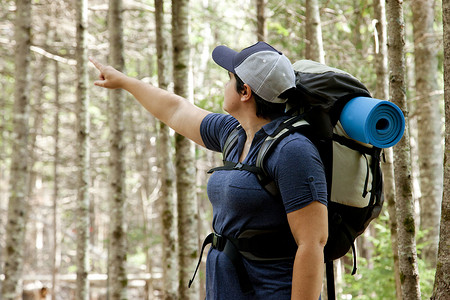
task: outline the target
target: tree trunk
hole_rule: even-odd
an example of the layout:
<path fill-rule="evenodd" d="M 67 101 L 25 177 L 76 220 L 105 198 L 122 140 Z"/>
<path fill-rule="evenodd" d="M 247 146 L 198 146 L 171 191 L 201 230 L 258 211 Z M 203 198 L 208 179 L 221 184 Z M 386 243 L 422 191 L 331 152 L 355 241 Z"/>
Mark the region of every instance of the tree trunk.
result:
<path fill-rule="evenodd" d="M 399 264 L 403 298 L 409 300 L 420 299 L 420 291 L 419 284 L 415 235 L 414 201 L 412 196 L 411 165 L 410 147 L 408 119 L 405 89 L 405 71 L 404 28 L 402 0 L 387 0 L 388 42 L 388 54 L 390 66 L 390 98 L 404 113 L 406 120 L 406 128 L 403 137 L 400 141 L 394 148 L 395 195 L 398 232 Z"/>
<path fill-rule="evenodd" d="M 158 156 L 161 182 L 160 199 L 161 206 L 162 240 L 163 278 L 163 299 L 170 300 L 177 298 L 177 266 L 175 210 L 175 197 L 174 174 L 172 166 L 172 143 L 171 141 L 169 127 L 163 123 L 159 121 L 159 135 Z M 156 41 L 158 76 L 158 83 L 160 88 L 167 89 L 169 81 L 167 76 L 168 54 L 168 45 L 165 37 L 167 33 L 166 23 L 164 19 L 164 0 L 155 0 L 155 21 Z"/>
<path fill-rule="evenodd" d="M 355 48 L 356 49 L 362 52 L 363 46 L 363 40 L 361 32 L 361 28 L 363 23 L 363 10 L 365 5 L 367 5 L 365 1 L 353 0 L 353 10 L 354 8 L 353 17 L 353 21 L 352 28 L 353 36 L 352 41 Z M 364 52 L 363 55 L 365 54 Z"/>
<path fill-rule="evenodd" d="M 266 21 L 265 16 L 265 1 L 263 0 L 256 0 L 257 21 L 257 40 L 260 41 L 265 41 L 266 36 L 266 32 L 265 21 Z"/>
<path fill-rule="evenodd" d="M 52 277 L 51 294 L 52 300 L 56 300 L 56 294 L 57 276 L 59 272 L 60 262 L 59 239 L 59 216 L 58 211 L 59 185 L 58 169 L 60 164 L 59 135 L 59 127 L 60 121 L 59 116 L 60 112 L 59 87 L 59 64 L 56 60 L 54 63 L 54 99 L 55 103 L 54 128 L 54 153 L 53 172 L 54 184 L 53 188 L 52 219 L 52 237 L 53 241 L 52 256 Z"/>
<path fill-rule="evenodd" d="M 378 99 L 389 99 L 389 85 L 387 43 L 385 0 L 376 0 L 374 3 L 374 15 L 376 20 L 375 29 L 375 67 L 377 79 L 376 91 L 374 96 Z M 383 173 L 384 193 L 385 201 L 389 216 L 389 222 L 394 263 L 394 267 L 396 286 L 396 296 L 398 300 L 402 299 L 401 294 L 401 286 L 399 269 L 398 248 L 397 223 L 395 209 L 395 188 L 393 162 L 393 152 L 392 148 L 384 149 L 386 160 L 381 165 Z"/>
<path fill-rule="evenodd" d="M 320 18 L 319 7 L 318 0 L 306 0 L 306 45 L 305 58 L 316 61 L 321 63 L 325 63 L 325 56 L 323 48 L 322 34 Z"/>
<path fill-rule="evenodd" d="M 31 83 L 31 89 L 30 94 L 34 96 L 30 100 L 30 120 L 31 118 L 28 142 L 28 159 L 27 161 L 29 173 L 27 192 L 27 210 L 30 215 L 42 215 L 37 209 L 41 203 L 36 186 L 36 182 L 41 176 L 36 169 L 36 163 L 39 159 L 37 156 L 37 142 L 38 136 L 42 136 L 43 132 L 43 126 L 44 114 L 42 104 L 42 100 L 44 95 L 45 79 L 47 71 L 47 57 L 41 56 L 36 58 L 31 69 L 34 79 Z M 26 240 L 33 239 L 33 247 L 26 247 L 24 255 L 24 264 L 31 269 L 42 269 L 44 262 L 39 259 L 41 249 L 39 249 L 37 241 L 42 225 L 42 219 L 38 218 L 32 218 L 27 221 L 28 230 Z M 48 24 L 43 25 L 48 29 Z"/>
<path fill-rule="evenodd" d="M 175 136 L 176 158 L 176 168 L 177 176 L 176 180 L 178 217 L 179 272 L 179 295 L 180 299 L 198 299 L 198 281 L 193 285 L 191 289 L 188 289 L 188 281 L 194 270 L 196 265 L 196 258 L 198 254 L 198 236 L 197 232 L 198 228 L 198 218 L 196 198 L 194 151 L 193 143 L 184 137 L 178 134 Z M 189 94 L 189 72 L 190 56 L 189 33 L 189 0 L 172 0 L 172 24 L 174 92 L 179 95 L 187 99 L 191 98 Z"/>
<path fill-rule="evenodd" d="M 124 91 L 120 89 L 110 91 L 109 108 L 110 150 L 110 185 L 111 221 L 110 225 L 109 272 L 108 276 L 109 280 L 109 293 L 110 299 L 116 300 L 123 299 L 127 299 L 127 292 L 126 257 L 126 234 L 124 228 L 124 213 L 126 196 L 125 187 L 125 164 L 124 162 L 125 148 L 123 136 L 124 126 L 123 115 L 124 103 Z M 123 71 L 124 67 L 123 48 L 122 7 L 122 0 L 109 0 L 108 23 L 108 27 L 110 47 L 110 64 L 119 71 Z"/>
<path fill-rule="evenodd" d="M 423 250 L 423 257 L 431 268 L 435 268 L 439 236 L 440 205 L 442 197 L 442 176 L 443 172 L 442 163 L 443 156 L 441 131 L 440 96 L 434 93 L 438 88 L 437 72 L 438 68 L 436 40 L 433 29 L 434 19 L 434 1 L 426 0 L 414 0 L 412 4 L 414 37 L 414 44 L 416 107 L 418 127 L 418 141 L 421 197 L 419 201 L 420 205 L 420 229 L 426 232 L 424 239 L 427 243 Z"/>
<path fill-rule="evenodd" d="M 437 265 L 433 293 L 431 299 L 434 300 L 447 299 L 450 294 L 450 282 L 448 279 L 450 272 L 450 249 L 449 245 L 450 237 L 450 1 L 442 1 L 443 13 L 443 34 L 444 56 L 444 89 L 445 111 L 445 144 L 444 167 L 444 182 L 440 228 L 440 239 L 439 243 Z"/>
<path fill-rule="evenodd" d="M 25 248 L 25 236 L 27 209 L 26 201 L 28 182 L 28 166 L 27 161 L 28 153 L 27 149 L 28 141 L 29 94 L 30 76 L 29 68 L 30 64 L 31 26 L 31 1 L 27 0 L 16 0 L 15 39 L 16 43 L 15 54 L 15 84 L 13 118 L 12 153 L 10 175 L 10 194 L 8 206 L 8 219 L 6 227 L 5 264 L 4 271 L 5 277 L 2 289 L 1 299 L 14 299 L 20 295 L 21 291 L 21 280 L 23 265 L 23 252 Z"/>
<path fill-rule="evenodd" d="M 85 300 L 89 299 L 89 283 L 88 279 L 89 267 L 89 213 L 90 197 L 89 193 L 90 177 L 90 141 L 89 137 L 90 129 L 89 102 L 87 91 L 88 76 L 87 69 L 87 45 L 86 41 L 87 35 L 87 0 L 77 0 L 76 5 L 77 31 L 76 36 L 77 44 L 76 48 L 77 70 L 77 116 L 78 128 L 77 132 L 78 154 L 78 193 L 77 200 L 78 206 L 77 219 L 77 256 L 76 260 L 77 268 L 77 277 L 76 300 Z"/>

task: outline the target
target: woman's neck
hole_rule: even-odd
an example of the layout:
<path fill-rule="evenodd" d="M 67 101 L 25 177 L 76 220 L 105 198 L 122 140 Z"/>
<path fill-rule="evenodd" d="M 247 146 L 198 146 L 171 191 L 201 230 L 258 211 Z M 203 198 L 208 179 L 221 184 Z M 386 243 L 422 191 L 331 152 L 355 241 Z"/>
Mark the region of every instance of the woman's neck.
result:
<path fill-rule="evenodd" d="M 240 123 L 246 134 L 246 140 L 243 147 L 240 157 L 239 161 L 242 162 L 244 161 L 250 149 L 255 135 L 264 125 L 268 124 L 271 120 L 260 118 L 256 118 L 252 120 L 246 120 L 246 122 L 240 122 Z"/>

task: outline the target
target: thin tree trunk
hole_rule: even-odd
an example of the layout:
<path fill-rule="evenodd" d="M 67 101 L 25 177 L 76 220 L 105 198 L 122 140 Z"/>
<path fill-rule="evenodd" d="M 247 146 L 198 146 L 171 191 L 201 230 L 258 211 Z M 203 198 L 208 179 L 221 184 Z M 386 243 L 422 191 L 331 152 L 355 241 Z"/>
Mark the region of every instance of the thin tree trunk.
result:
<path fill-rule="evenodd" d="M 77 118 L 78 124 L 77 132 L 78 154 L 78 196 L 77 200 L 78 206 L 77 219 L 77 257 L 76 261 L 77 267 L 77 277 L 76 300 L 85 300 L 89 299 L 89 283 L 88 279 L 89 267 L 89 210 L 90 197 L 89 193 L 90 175 L 90 141 L 89 137 L 90 127 L 89 104 L 89 98 L 87 92 L 88 73 L 87 72 L 87 45 L 86 41 L 87 33 L 87 0 L 76 0 L 77 32 L 77 45 L 76 49 L 77 69 Z"/>
<path fill-rule="evenodd" d="M 442 1 L 443 13 L 443 34 L 444 56 L 444 88 L 445 110 L 445 143 L 444 166 L 444 182 L 440 228 L 440 239 L 439 243 L 437 265 L 433 292 L 431 300 L 436 300 L 447 299 L 450 294 L 450 282 L 448 279 L 450 272 L 450 247 L 449 243 L 450 239 L 450 1 Z"/>
<path fill-rule="evenodd" d="M 6 166 L 5 159 L 7 151 L 5 151 L 6 147 L 6 141 L 8 141 L 5 128 L 6 128 L 6 113 L 0 115 L 0 140 L 2 141 L 0 144 L 0 184 L 0 198 L 7 199 L 3 196 L 6 194 L 7 184 L 3 184 L 6 180 Z M 3 257 L 4 247 L 5 229 L 6 225 L 5 220 L 8 218 L 2 204 L 0 210 L 0 236 L 2 237 L 0 240 L 0 257 Z M 0 86 L 1 92 L 0 96 L 3 101 L 0 101 L 0 111 L 6 112 L 5 111 L 7 95 L 5 85 L 3 81 Z M 4 274 L 3 269 L 3 263 L 0 263 L 0 274 Z M 3 281 L 0 279 L 0 296 L 2 289 Z"/>
<path fill-rule="evenodd" d="M 256 0 L 257 21 L 257 40 L 260 41 L 265 41 L 266 37 L 266 28 L 265 24 L 266 20 L 265 15 L 265 1 L 263 0 Z"/>
<path fill-rule="evenodd" d="M 380 99 L 389 99 L 389 86 L 388 65 L 386 19 L 385 0 L 376 0 L 374 3 L 374 15 L 376 20 L 375 27 L 375 64 L 377 79 L 377 84 L 375 94 L 375 98 Z M 384 149 L 386 160 L 381 165 L 383 171 L 384 191 L 384 195 L 389 217 L 389 222 L 391 237 L 391 245 L 393 253 L 396 288 L 396 296 L 398 300 L 402 299 L 401 294 L 401 286 L 399 269 L 398 246 L 397 225 L 395 209 L 395 187 L 393 161 L 393 152 L 392 148 Z"/>
<path fill-rule="evenodd" d="M 322 34 L 320 17 L 319 6 L 318 0 L 306 0 L 306 45 L 305 58 L 316 61 L 321 63 L 325 63 L 325 56 L 323 48 Z"/>
<path fill-rule="evenodd" d="M 56 295 L 57 275 L 59 272 L 60 261 L 59 256 L 59 236 L 58 232 L 59 228 L 58 208 L 59 188 L 59 182 L 58 171 L 60 163 L 59 142 L 59 126 L 60 122 L 59 117 L 60 112 L 59 87 L 59 64 L 56 60 L 54 63 L 54 90 L 55 94 L 54 97 L 55 105 L 54 128 L 54 155 L 53 176 L 54 180 L 52 214 L 52 236 L 53 240 L 52 259 L 52 279 L 51 294 L 52 300 L 56 300 Z"/>
<path fill-rule="evenodd" d="M 35 66 L 32 66 L 31 71 L 35 80 L 31 84 L 31 95 L 35 95 L 30 100 L 30 119 L 33 120 L 30 126 L 28 141 L 28 164 L 29 174 L 27 192 L 27 196 L 28 200 L 27 205 L 28 206 L 27 210 L 30 215 L 40 215 L 35 208 L 40 206 L 40 200 L 36 192 L 36 182 L 40 175 L 36 170 L 35 166 L 38 159 L 36 151 L 37 151 L 37 139 L 39 135 L 42 135 L 42 127 L 44 115 L 42 109 L 42 100 L 44 93 L 43 88 L 45 85 L 45 79 L 47 71 L 47 58 L 43 56 L 36 58 Z M 37 246 L 38 237 L 42 223 L 42 219 L 38 218 L 33 218 L 27 222 L 28 230 L 28 242 L 31 237 L 33 240 L 33 247 L 28 247 L 25 253 L 24 264 L 28 266 L 32 269 L 42 269 L 44 262 L 38 259 L 40 250 Z"/>
<path fill-rule="evenodd" d="M 175 136 L 176 158 L 176 170 L 177 174 L 176 185 L 177 192 L 178 224 L 179 266 L 179 297 L 182 299 L 198 299 L 198 280 L 191 289 L 188 289 L 188 281 L 196 265 L 196 259 L 198 252 L 198 216 L 196 199 L 194 151 L 193 143 L 184 137 L 178 134 Z M 189 71 L 190 57 L 189 34 L 189 0 L 172 0 L 172 24 L 174 92 L 179 95 L 187 99 L 191 98 L 189 95 Z"/>
<path fill-rule="evenodd" d="M 353 7 L 354 9 L 352 21 L 354 22 L 352 27 L 353 35 L 352 41 L 355 48 L 356 49 L 362 52 L 363 46 L 363 41 L 361 31 L 361 29 L 363 21 L 363 16 L 361 8 L 362 6 L 364 9 L 363 5 L 365 5 L 365 1 L 353 0 Z"/>
<path fill-rule="evenodd" d="M 390 97 L 395 104 L 400 107 L 404 114 L 406 119 L 406 128 L 403 137 L 400 141 L 394 148 L 395 193 L 398 231 L 399 264 L 403 298 L 409 300 L 420 299 L 420 290 L 418 276 L 417 255 L 415 237 L 414 200 L 412 194 L 411 169 L 411 159 L 407 107 L 405 89 L 405 71 L 404 28 L 402 0 L 387 0 L 388 42 L 388 54 L 390 66 Z"/>
<path fill-rule="evenodd" d="M 139 160 L 142 183 L 140 189 L 140 202 L 142 217 L 142 230 L 144 235 L 143 242 L 145 243 L 143 248 L 144 248 L 146 260 L 146 272 L 152 275 L 149 280 L 146 280 L 145 289 L 145 294 L 144 299 L 148 300 L 153 298 L 154 289 L 153 284 L 153 275 L 152 271 L 153 267 L 153 261 L 151 245 L 151 239 L 154 235 L 153 228 L 153 197 L 149 193 L 149 188 L 148 183 L 150 179 L 149 177 L 150 173 L 150 167 L 146 155 L 140 155 Z M 147 136 L 148 132 L 146 132 L 145 141 L 149 141 L 142 146 L 142 147 L 150 146 L 150 138 L 151 137 Z M 150 200 L 151 201 L 148 211 L 147 209 L 146 202 Z"/>
<path fill-rule="evenodd" d="M 163 299 L 170 300 L 177 298 L 177 265 L 176 232 L 174 174 L 172 166 L 172 145 L 170 135 L 169 127 L 159 121 L 159 129 L 158 160 L 160 171 L 161 182 L 160 199 L 161 206 L 162 240 L 163 278 Z M 168 71 L 167 67 L 168 61 L 168 44 L 165 37 L 167 33 L 166 23 L 164 19 L 164 0 L 155 0 L 155 19 L 156 41 L 158 76 L 158 84 L 160 88 L 167 89 L 169 81 L 167 75 Z"/>
<path fill-rule="evenodd" d="M 22 282 L 21 280 L 23 265 L 23 252 L 25 248 L 25 236 L 27 209 L 26 201 L 28 182 L 28 166 L 27 161 L 28 153 L 27 149 L 28 141 L 29 94 L 30 76 L 29 68 L 30 64 L 31 12 L 31 1 L 27 0 L 16 0 L 15 36 L 16 45 L 15 52 L 15 85 L 13 119 L 12 153 L 10 175 L 10 194 L 8 206 L 8 219 L 6 227 L 5 265 L 4 270 L 5 277 L 2 289 L 1 299 L 14 299 L 20 295 Z"/>
<path fill-rule="evenodd" d="M 110 190 L 111 212 L 109 262 L 110 269 L 108 274 L 109 282 L 110 299 L 114 300 L 119 299 L 127 299 L 127 293 L 126 256 L 126 234 L 124 230 L 125 188 L 125 165 L 124 161 L 125 147 L 123 139 L 124 123 L 123 119 L 124 99 L 124 93 L 122 89 L 118 89 L 110 91 L 109 108 L 110 148 Z M 108 25 L 110 48 L 110 64 L 119 71 L 123 71 L 124 67 L 123 48 L 122 7 L 122 0 L 109 0 Z"/>
<path fill-rule="evenodd" d="M 413 0 L 412 4 L 414 37 L 414 44 L 416 107 L 418 127 L 418 141 L 421 197 L 419 201 L 420 205 L 420 229 L 426 232 L 424 239 L 427 243 L 423 250 L 423 257 L 431 268 L 435 268 L 436 263 L 439 234 L 440 206 L 442 195 L 442 177 L 443 171 L 442 158 L 443 160 L 441 129 L 440 96 L 432 94 L 438 89 L 437 82 L 437 72 L 438 66 L 436 41 L 433 28 L 434 20 L 434 1 L 426 0 Z"/>

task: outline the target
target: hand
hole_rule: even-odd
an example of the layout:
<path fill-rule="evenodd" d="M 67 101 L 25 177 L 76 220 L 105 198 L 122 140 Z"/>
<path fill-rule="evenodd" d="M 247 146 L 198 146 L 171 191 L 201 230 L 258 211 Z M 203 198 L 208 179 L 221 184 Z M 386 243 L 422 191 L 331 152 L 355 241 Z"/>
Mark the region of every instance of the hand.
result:
<path fill-rule="evenodd" d="M 100 63 L 93 58 L 89 58 L 93 65 L 100 71 L 99 78 L 100 80 L 94 81 L 94 85 L 106 88 L 111 89 L 123 88 L 125 82 L 128 77 L 124 74 L 118 71 L 110 66 L 105 66 Z"/>

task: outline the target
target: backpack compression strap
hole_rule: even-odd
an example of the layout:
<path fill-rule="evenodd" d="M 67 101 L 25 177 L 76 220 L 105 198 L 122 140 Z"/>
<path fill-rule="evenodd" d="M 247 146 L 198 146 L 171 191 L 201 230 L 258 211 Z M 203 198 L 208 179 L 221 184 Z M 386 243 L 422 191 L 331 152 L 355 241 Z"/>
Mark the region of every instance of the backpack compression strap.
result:
<path fill-rule="evenodd" d="M 371 197 L 368 206 L 379 205 L 382 200 L 382 176 L 381 171 L 379 166 L 380 162 L 380 158 L 382 149 L 374 146 L 372 147 L 368 147 L 360 144 L 353 140 L 337 134 L 333 134 L 333 140 L 340 144 L 345 146 L 353 150 L 360 152 L 366 158 L 367 166 L 367 173 L 365 181 L 364 193 L 363 193 L 362 197 L 365 197 L 368 192 L 367 189 L 368 183 L 369 167 L 372 172 L 374 176 L 372 183 Z M 372 163 L 370 167 L 368 164 L 367 155 L 370 155 L 372 158 Z"/>

